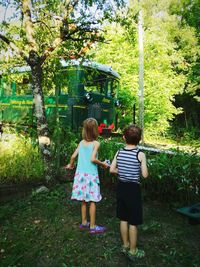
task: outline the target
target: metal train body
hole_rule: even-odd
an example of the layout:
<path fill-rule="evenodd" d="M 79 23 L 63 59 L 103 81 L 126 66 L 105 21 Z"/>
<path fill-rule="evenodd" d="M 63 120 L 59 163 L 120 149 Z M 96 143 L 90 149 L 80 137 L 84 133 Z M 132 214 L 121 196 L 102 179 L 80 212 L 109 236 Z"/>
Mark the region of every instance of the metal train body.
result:
<path fill-rule="evenodd" d="M 99 125 L 104 123 L 108 126 L 115 123 L 115 107 L 117 100 L 117 94 L 119 87 L 119 81 L 120 77 L 118 73 L 113 71 L 111 67 L 93 62 L 87 61 L 82 64 L 78 61 L 68 61 L 60 60 L 61 66 L 56 73 L 56 89 L 44 96 L 45 106 L 48 123 L 55 125 L 56 120 L 59 118 L 59 122 L 62 127 L 69 127 L 74 130 L 78 130 L 82 125 L 83 120 L 89 117 L 93 117 L 97 120 Z M 6 79 L 3 74 L 1 75 L 0 92 L 0 124 L 35 126 L 35 121 L 33 99 L 30 79 L 30 71 L 29 67 L 20 67 L 12 69 L 12 80 L 8 74 Z"/>

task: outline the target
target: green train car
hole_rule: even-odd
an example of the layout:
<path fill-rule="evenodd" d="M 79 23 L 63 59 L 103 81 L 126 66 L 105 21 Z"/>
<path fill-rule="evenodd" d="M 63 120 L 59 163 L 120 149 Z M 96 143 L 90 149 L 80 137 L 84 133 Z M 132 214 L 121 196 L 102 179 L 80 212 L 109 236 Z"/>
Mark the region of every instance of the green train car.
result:
<path fill-rule="evenodd" d="M 120 77 L 118 73 L 114 71 L 111 67 L 94 62 L 86 61 L 82 64 L 78 61 L 74 60 L 69 62 L 62 60 L 60 62 L 60 67 L 57 71 L 55 76 L 57 82 L 54 90 L 48 90 L 44 97 L 45 101 L 45 106 L 48 123 L 55 124 L 57 118 L 59 118 L 60 126 L 65 127 L 69 126 L 74 130 L 78 130 L 82 125 L 83 120 L 89 117 L 94 117 L 100 125 L 112 126 L 116 124 L 116 113 L 115 109 L 118 104 L 117 95 L 119 88 L 119 84 Z M 8 74 L 6 76 L 2 73 L 0 77 L 0 123 L 3 127 L 5 124 L 14 125 L 21 125 L 34 127 L 35 125 L 34 109 L 31 82 L 30 67 L 16 67 Z"/>

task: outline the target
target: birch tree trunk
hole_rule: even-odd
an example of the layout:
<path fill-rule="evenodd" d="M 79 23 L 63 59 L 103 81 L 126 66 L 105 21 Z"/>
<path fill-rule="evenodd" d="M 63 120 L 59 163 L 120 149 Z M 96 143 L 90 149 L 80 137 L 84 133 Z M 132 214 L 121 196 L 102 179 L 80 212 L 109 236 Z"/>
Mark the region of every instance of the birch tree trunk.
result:
<path fill-rule="evenodd" d="M 33 84 L 33 99 L 35 114 L 37 125 L 37 132 L 39 144 L 42 154 L 46 164 L 49 166 L 51 157 L 50 144 L 49 132 L 48 127 L 46 116 L 42 86 L 42 70 L 40 57 L 38 56 L 36 52 L 32 51 L 31 51 L 29 55 L 29 57 L 28 61 L 31 68 Z M 47 181 L 51 177 L 46 177 Z"/>
<path fill-rule="evenodd" d="M 34 29 L 32 20 L 31 15 L 31 0 L 23 0 L 22 3 L 23 21 L 24 27 L 26 31 L 26 37 L 28 42 L 29 48 L 29 55 L 26 60 L 31 68 L 33 85 L 33 98 L 35 114 L 37 125 L 37 132 L 39 144 L 44 159 L 46 170 L 45 177 L 47 181 L 51 180 L 52 176 L 51 166 L 50 162 L 51 160 L 50 141 L 48 128 L 45 110 L 44 99 L 42 87 L 42 62 L 41 58 L 38 53 L 38 46 L 36 41 Z"/>

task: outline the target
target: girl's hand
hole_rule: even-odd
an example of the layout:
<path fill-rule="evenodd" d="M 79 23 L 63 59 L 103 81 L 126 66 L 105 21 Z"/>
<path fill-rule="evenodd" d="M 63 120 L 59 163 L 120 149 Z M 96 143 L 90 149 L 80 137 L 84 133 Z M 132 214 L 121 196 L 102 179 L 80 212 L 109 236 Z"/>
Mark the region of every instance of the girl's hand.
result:
<path fill-rule="evenodd" d="M 107 162 L 103 162 L 102 167 L 106 169 L 109 168 L 110 168 L 110 166 Z"/>
<path fill-rule="evenodd" d="M 73 165 L 69 164 L 64 167 L 67 169 L 73 169 L 75 167 Z"/>

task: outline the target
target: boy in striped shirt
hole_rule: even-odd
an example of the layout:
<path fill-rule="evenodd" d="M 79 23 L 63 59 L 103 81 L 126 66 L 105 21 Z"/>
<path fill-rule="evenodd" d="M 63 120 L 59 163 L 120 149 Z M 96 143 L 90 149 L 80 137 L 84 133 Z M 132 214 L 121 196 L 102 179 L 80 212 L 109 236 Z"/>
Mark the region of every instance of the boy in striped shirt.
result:
<path fill-rule="evenodd" d="M 144 178 L 148 178 L 148 171 L 146 161 L 146 157 L 144 153 L 137 147 L 141 139 L 141 130 L 138 126 L 134 125 L 129 125 L 124 131 L 123 138 L 126 143 L 125 147 L 119 150 L 116 154 L 114 158 L 110 167 L 110 172 L 113 173 L 118 174 L 117 197 L 117 216 L 120 220 L 120 231 L 123 244 L 122 248 L 122 252 L 128 256 L 130 260 L 134 260 L 137 258 L 142 258 L 145 254 L 143 250 L 137 248 L 137 226 L 143 223 L 142 204 L 140 178 L 141 174 Z"/>

